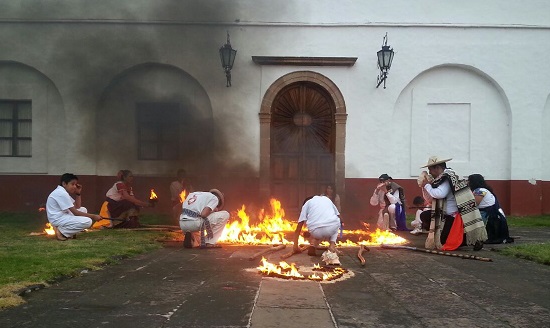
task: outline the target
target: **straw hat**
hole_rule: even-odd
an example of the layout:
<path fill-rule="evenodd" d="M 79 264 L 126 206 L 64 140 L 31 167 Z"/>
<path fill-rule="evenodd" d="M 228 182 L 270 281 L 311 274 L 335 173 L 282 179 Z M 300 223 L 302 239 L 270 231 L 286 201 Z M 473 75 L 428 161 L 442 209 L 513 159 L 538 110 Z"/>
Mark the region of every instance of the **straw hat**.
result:
<path fill-rule="evenodd" d="M 218 210 L 221 210 L 224 206 L 224 196 L 222 192 L 217 189 L 213 189 L 209 190 L 209 192 L 215 195 L 219 198 L 219 203 Z"/>
<path fill-rule="evenodd" d="M 452 158 L 446 159 L 441 159 L 440 157 L 436 156 L 431 156 L 428 160 L 426 165 L 425 165 L 420 168 L 424 168 L 447 162 L 451 160 L 452 160 Z"/>

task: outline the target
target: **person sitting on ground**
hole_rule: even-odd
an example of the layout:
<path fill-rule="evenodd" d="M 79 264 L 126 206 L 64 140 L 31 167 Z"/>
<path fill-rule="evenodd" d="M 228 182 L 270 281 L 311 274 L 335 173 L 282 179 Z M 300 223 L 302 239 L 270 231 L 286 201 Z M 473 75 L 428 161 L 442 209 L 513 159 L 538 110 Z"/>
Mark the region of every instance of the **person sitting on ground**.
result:
<path fill-rule="evenodd" d="M 230 217 L 228 212 L 222 210 L 224 206 L 224 195 L 217 189 L 212 189 L 208 192 L 192 192 L 187 196 L 182 205 L 182 212 L 180 216 L 180 227 L 184 235 L 184 239 L 183 244 L 185 248 L 193 248 L 193 232 L 200 232 L 200 248 L 221 247 L 216 244 L 223 232 L 225 226 Z"/>
<path fill-rule="evenodd" d="M 294 235 L 294 242 L 293 251 L 300 254 L 299 241 L 299 237 L 305 223 L 309 233 L 309 242 L 311 246 L 308 249 L 308 255 L 314 256 L 318 245 L 322 241 L 329 240 L 329 249 L 322 254 L 322 260 L 328 265 L 341 265 L 336 250 L 336 241 L 341 223 L 339 217 L 340 213 L 332 201 L 327 196 L 313 196 L 306 199 L 303 204 L 297 226 Z"/>
<path fill-rule="evenodd" d="M 117 175 L 118 181 L 107 191 L 106 196 L 107 206 L 108 212 L 111 218 L 128 219 L 113 226 L 113 228 L 136 228 L 140 226 L 139 217 L 138 217 L 141 207 L 152 207 L 152 203 L 141 201 L 135 197 L 132 186 L 134 179 L 133 173 L 129 170 L 120 170 Z"/>
<path fill-rule="evenodd" d="M 181 198 L 182 191 L 186 191 L 186 195 L 194 191 L 192 185 L 188 182 L 186 171 L 183 169 L 178 169 L 177 171 L 176 180 L 171 182 L 170 186 L 170 190 L 172 206 L 172 210 L 174 217 L 179 219 L 181 213 L 182 207 L 181 205 L 183 200 Z"/>
<path fill-rule="evenodd" d="M 468 177 L 468 182 L 469 186 L 472 191 L 486 228 L 488 237 L 487 241 L 485 243 L 490 244 L 511 243 L 515 240 L 509 236 L 509 231 L 505 215 L 491 187 L 486 182 L 484 178 L 481 174 L 473 174 Z"/>
<path fill-rule="evenodd" d="M 86 208 L 81 207 L 82 201 L 81 195 L 82 189 L 82 185 L 78 183 L 78 177 L 70 173 L 64 173 L 60 179 L 60 183 L 55 190 L 51 192 L 47 199 L 46 206 L 47 217 L 55 232 L 58 240 L 63 241 L 69 238 L 73 238 L 80 232 L 91 227 L 93 222 L 101 220 L 99 215 L 87 213 Z"/>
<path fill-rule="evenodd" d="M 406 227 L 405 204 L 405 199 L 404 190 L 401 186 L 394 182 L 392 178 L 387 174 L 382 174 L 379 178 L 379 182 L 372 195 L 369 203 L 374 206 L 380 206 L 379 215 L 377 225 L 380 230 L 390 230 L 394 231 L 399 230 L 406 231 L 410 230 Z"/>
<path fill-rule="evenodd" d="M 447 168 L 446 162 L 452 159 L 442 159 L 433 155 L 422 168 L 428 168 L 429 174 L 423 173 L 424 178 L 418 183 L 433 199 L 432 204 L 430 230 L 424 247 L 430 249 L 454 250 L 463 245 L 474 245 L 474 251 L 482 250 L 484 241 L 488 238 L 480 213 L 475 204 L 475 200 L 465 180 L 460 178 L 451 168 Z"/>
<path fill-rule="evenodd" d="M 415 218 L 411 223 L 413 230 L 409 232 L 414 235 L 418 235 L 429 229 L 429 221 L 428 222 L 428 226 L 423 228 L 425 224 L 421 217 L 423 213 L 426 213 L 429 220 L 429 213 L 431 207 L 427 201 L 421 196 L 416 196 L 413 200 L 413 204 L 416 209 Z"/>
<path fill-rule="evenodd" d="M 325 192 L 320 195 L 328 197 L 333 202 L 340 214 L 340 220 L 341 224 L 340 229 L 340 238 L 343 238 L 344 222 L 343 224 L 341 205 L 340 198 L 336 191 L 336 188 L 334 184 L 327 184 L 325 188 Z"/>
<path fill-rule="evenodd" d="M 320 194 L 329 198 L 334 204 L 340 213 L 341 213 L 341 207 L 340 198 L 338 194 L 336 193 L 336 189 L 335 185 L 331 183 L 332 184 L 327 184 L 325 187 L 324 193 Z"/>

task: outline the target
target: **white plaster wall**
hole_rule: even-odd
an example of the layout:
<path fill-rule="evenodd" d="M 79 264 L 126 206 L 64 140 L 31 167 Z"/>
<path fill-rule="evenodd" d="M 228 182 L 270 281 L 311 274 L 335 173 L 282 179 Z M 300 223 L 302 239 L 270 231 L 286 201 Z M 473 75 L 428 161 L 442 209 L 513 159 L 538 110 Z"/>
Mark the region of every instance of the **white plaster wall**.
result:
<path fill-rule="evenodd" d="M 543 119 L 541 120 L 542 124 L 542 147 L 541 151 L 542 155 L 542 164 L 541 162 L 542 170 L 542 174 L 541 178 L 546 181 L 550 181 L 550 93 L 544 107 Z"/>
<path fill-rule="evenodd" d="M 373 0 L 341 0 L 336 3 L 330 0 L 287 0 L 283 1 L 261 0 L 162 0 L 100 1 L 78 0 L 50 1 L 38 0 L 22 0 L 13 2 L 7 1 L 0 3 L 0 17 L 14 19 L 91 19 L 124 20 L 130 19 L 151 21 L 220 22 L 232 23 L 236 20 L 243 23 L 325 24 L 329 25 L 348 24 L 432 24 L 517 25 L 524 26 L 549 24 L 548 10 L 550 5 L 544 0 L 531 0 L 527 3 L 513 0 L 465 0 L 460 2 L 431 0 L 418 0 L 413 2 L 406 0 L 377 1 Z"/>
<path fill-rule="evenodd" d="M 410 122 L 397 120 L 395 126 L 386 124 L 412 105 L 415 86 L 427 94 L 440 83 L 447 83 L 446 89 L 453 89 L 455 80 L 433 75 L 426 81 L 423 73 L 442 65 L 463 65 L 478 73 L 463 79 L 458 77 L 460 83 L 474 82 L 480 87 L 472 93 L 482 100 L 491 102 L 491 109 L 482 117 L 496 113 L 495 108 L 506 108 L 509 112 L 497 119 L 509 125 L 509 136 L 499 143 L 509 145 L 507 158 L 496 169 L 470 153 L 470 164 L 462 169 L 494 172 L 495 179 L 540 179 L 543 175 L 543 161 L 549 149 L 543 138 L 543 111 L 548 102 L 548 86 L 550 82 L 550 62 L 543 60 L 550 49 L 550 1 L 519 2 L 508 0 L 445 2 L 435 0 L 382 2 L 361 0 L 333 1 L 252 1 L 145 1 L 94 2 L 79 0 L 50 2 L 36 1 L 0 2 L 0 39 L 5 41 L 0 50 L 0 60 L 18 60 L 44 73 L 57 87 L 66 108 L 66 120 L 73 128 L 66 131 L 68 161 L 64 169 L 82 174 L 97 174 L 95 146 L 96 107 L 102 93 L 115 76 L 131 67 L 145 63 L 167 64 L 182 70 L 194 78 L 210 97 L 214 120 L 225 121 L 229 150 L 226 162 L 237 167 L 242 164 L 248 165 L 257 173 L 259 165 L 259 109 L 263 95 L 271 83 L 284 74 L 299 70 L 314 70 L 333 80 L 344 96 L 348 115 L 346 141 L 346 178 L 377 177 L 381 172 L 394 171 L 394 178 L 409 178 L 415 165 L 410 147 L 396 143 L 403 152 L 384 153 L 388 131 L 396 130 L 405 135 Z M 353 67 L 260 66 L 253 63 L 250 56 L 334 56 L 359 57 Z M 376 55 L 386 31 L 396 54 L 385 89 L 375 87 L 377 73 Z M 224 42 L 226 29 L 231 33 L 231 43 L 238 52 L 233 74 L 233 86 L 226 89 L 217 51 Z M 13 166 L 2 162 L 0 171 L 13 170 Z"/>

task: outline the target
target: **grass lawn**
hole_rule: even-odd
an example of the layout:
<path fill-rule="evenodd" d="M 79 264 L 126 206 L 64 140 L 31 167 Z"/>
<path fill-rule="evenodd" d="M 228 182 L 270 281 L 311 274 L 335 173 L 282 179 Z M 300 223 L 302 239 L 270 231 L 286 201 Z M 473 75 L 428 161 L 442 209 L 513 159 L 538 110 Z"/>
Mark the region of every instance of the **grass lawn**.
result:
<path fill-rule="evenodd" d="M 0 228 L 2 235 L 0 242 L 0 308 L 20 304 L 24 300 L 15 293 L 27 286 L 38 284 L 46 284 L 60 278 L 78 275 L 84 269 L 100 269 L 102 265 L 115 263 L 122 258 L 132 256 L 163 247 L 155 240 L 174 234 L 169 232 L 114 230 L 96 230 L 92 232 L 79 234 L 76 240 L 68 240 L 61 243 L 54 238 L 45 235 L 31 236 L 30 232 L 40 232 L 44 230 L 45 219 L 36 214 L 24 214 L 0 213 Z M 175 224 L 166 217 L 144 216 L 140 222 L 148 224 Z"/>
<path fill-rule="evenodd" d="M 518 257 L 544 264 L 550 265 L 550 240 L 549 242 L 540 244 L 529 244 L 519 245 L 503 248 L 502 254 Z M 513 231 L 513 227 L 550 227 L 550 216 L 533 216 L 529 217 L 508 217 L 507 219 L 509 227 Z"/>

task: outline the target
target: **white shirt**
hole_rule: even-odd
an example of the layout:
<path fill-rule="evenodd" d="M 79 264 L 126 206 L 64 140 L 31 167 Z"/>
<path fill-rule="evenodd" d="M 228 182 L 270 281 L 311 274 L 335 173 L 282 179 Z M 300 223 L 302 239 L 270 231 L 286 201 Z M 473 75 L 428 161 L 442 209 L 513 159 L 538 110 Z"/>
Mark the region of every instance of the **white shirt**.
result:
<path fill-rule="evenodd" d="M 208 207 L 214 211 L 217 208 L 219 200 L 218 200 L 217 196 L 209 192 L 193 192 L 188 195 L 182 205 L 182 208 L 190 210 L 199 214 L 201 214 L 204 208 Z M 197 217 L 195 218 L 189 216 L 182 213 L 180 216 L 180 220 L 196 220 L 201 219 Z"/>
<path fill-rule="evenodd" d="M 485 208 L 494 205 L 496 201 L 494 196 L 488 189 L 484 188 L 478 188 L 473 191 L 474 196 L 481 196 L 483 197 L 479 204 L 478 203 L 478 208 Z"/>
<path fill-rule="evenodd" d="M 309 230 L 313 230 L 321 227 L 330 226 L 336 223 L 340 224 L 339 212 L 333 202 L 327 196 L 315 196 L 303 205 L 298 222 L 302 222 L 305 221 Z"/>
<path fill-rule="evenodd" d="M 449 215 L 453 215 L 454 213 L 458 212 L 458 209 L 456 199 L 451 189 L 450 181 L 446 180 L 436 188 L 432 188 L 431 184 L 427 184 L 423 187 L 431 197 L 437 199 L 441 199 L 446 198 L 446 208 L 445 212 Z"/>
<path fill-rule="evenodd" d="M 49 194 L 46 204 L 46 209 L 48 220 L 52 223 L 59 219 L 65 215 L 73 215 L 69 209 L 74 206 L 75 201 L 69 194 L 62 186 L 58 185 L 56 189 Z"/>

